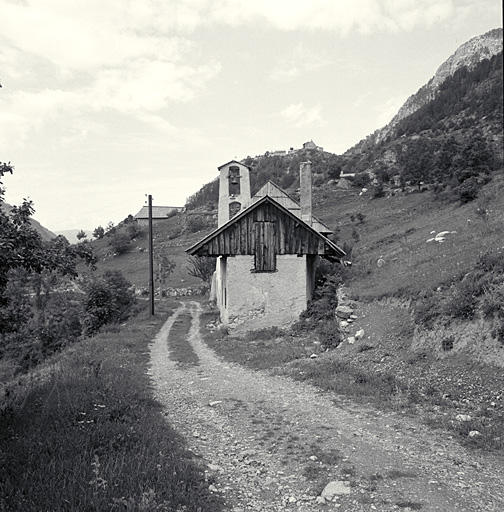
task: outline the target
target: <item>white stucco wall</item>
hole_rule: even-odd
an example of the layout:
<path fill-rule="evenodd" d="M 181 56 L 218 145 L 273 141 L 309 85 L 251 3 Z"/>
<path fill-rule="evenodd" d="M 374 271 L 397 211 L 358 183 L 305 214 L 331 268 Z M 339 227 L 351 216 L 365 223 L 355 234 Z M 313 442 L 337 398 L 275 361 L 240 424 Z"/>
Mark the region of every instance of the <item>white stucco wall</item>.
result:
<path fill-rule="evenodd" d="M 295 255 L 278 255 L 277 260 L 277 272 L 271 273 L 254 273 L 250 270 L 254 268 L 254 256 L 236 256 L 227 258 L 225 285 L 227 296 L 226 318 L 221 318 L 231 329 L 236 328 L 244 329 L 248 328 L 255 329 L 274 326 L 284 327 L 297 320 L 299 315 L 306 307 L 307 302 L 306 257 L 299 257 Z"/>

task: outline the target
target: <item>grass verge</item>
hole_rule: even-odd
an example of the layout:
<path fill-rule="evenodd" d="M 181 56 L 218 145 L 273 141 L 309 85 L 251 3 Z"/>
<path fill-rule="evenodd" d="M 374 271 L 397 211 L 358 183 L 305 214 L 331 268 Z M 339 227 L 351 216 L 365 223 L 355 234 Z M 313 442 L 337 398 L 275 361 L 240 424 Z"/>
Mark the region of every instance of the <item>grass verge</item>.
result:
<path fill-rule="evenodd" d="M 154 318 L 145 311 L 122 326 L 120 332 L 104 332 L 73 346 L 53 360 L 51 366 L 47 366 L 48 377 L 37 383 L 9 388 L 0 408 L 0 510 L 19 511 L 133 511 L 222 510 L 222 502 L 208 490 L 209 482 L 180 437 L 164 420 L 160 404 L 153 399 L 147 370 L 149 358 L 149 344 L 176 303 L 160 303 Z"/>

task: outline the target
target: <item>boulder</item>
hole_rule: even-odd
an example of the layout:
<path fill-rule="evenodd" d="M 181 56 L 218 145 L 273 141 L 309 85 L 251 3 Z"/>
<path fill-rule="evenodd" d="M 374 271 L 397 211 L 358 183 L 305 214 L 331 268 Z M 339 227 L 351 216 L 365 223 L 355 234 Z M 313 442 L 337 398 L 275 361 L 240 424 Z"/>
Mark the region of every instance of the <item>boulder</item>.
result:
<path fill-rule="evenodd" d="M 345 495 L 350 494 L 350 487 L 347 483 L 340 481 L 330 481 L 325 487 L 321 494 L 324 499 L 331 499 L 335 496 Z"/>
<path fill-rule="evenodd" d="M 335 311 L 336 316 L 343 319 L 349 319 L 350 317 L 353 313 L 353 309 L 348 306 L 338 306 Z"/>

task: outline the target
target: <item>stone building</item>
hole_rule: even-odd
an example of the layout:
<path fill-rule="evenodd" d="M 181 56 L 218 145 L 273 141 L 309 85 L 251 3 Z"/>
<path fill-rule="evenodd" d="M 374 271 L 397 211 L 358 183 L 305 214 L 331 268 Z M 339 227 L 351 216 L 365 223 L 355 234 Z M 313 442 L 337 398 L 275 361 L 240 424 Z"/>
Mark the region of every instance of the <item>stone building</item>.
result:
<path fill-rule="evenodd" d="M 326 237 L 331 231 L 312 215 L 311 190 L 311 164 L 307 162 L 301 164 L 301 199 L 299 204 L 272 182 L 267 183 L 254 197 L 250 197 L 249 168 L 233 161 L 220 167 L 219 221 L 218 228 L 187 250 L 190 255 L 218 257 L 212 292 L 219 308 L 222 323 L 231 328 L 239 327 L 243 329 L 289 325 L 298 318 L 312 296 L 315 280 L 315 272 L 320 256 L 338 261 L 345 253 Z M 237 178 L 239 176 L 239 189 L 235 188 Z"/>
<path fill-rule="evenodd" d="M 152 218 L 154 223 L 165 221 L 175 214 L 175 213 L 183 211 L 184 207 L 162 206 L 152 206 Z M 139 224 L 144 225 L 149 225 L 149 215 L 148 206 L 143 206 L 139 212 L 133 218 L 138 221 Z"/>

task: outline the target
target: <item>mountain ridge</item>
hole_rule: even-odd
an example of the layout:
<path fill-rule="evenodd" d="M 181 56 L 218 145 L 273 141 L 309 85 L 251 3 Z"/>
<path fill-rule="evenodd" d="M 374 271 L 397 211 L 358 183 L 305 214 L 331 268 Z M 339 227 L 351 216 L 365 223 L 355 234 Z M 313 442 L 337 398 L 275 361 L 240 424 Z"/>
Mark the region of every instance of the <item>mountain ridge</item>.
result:
<path fill-rule="evenodd" d="M 503 51 L 503 28 L 497 28 L 480 35 L 476 36 L 464 43 L 438 67 L 433 77 L 415 93 L 410 96 L 388 124 L 372 133 L 348 150 L 344 154 L 356 152 L 364 145 L 377 144 L 385 139 L 399 122 L 435 98 L 441 84 L 449 77 L 454 75 L 457 70 L 464 66 L 471 70 L 484 59 L 489 58 Z"/>
<path fill-rule="evenodd" d="M 29 221 L 31 226 L 39 233 L 44 241 L 48 241 L 56 237 L 56 234 L 40 224 L 37 220 L 31 217 Z M 9 214 L 13 207 L 9 204 L 5 202 L 0 202 L 0 208 L 4 208 Z"/>

